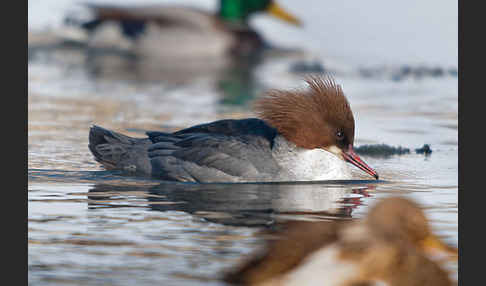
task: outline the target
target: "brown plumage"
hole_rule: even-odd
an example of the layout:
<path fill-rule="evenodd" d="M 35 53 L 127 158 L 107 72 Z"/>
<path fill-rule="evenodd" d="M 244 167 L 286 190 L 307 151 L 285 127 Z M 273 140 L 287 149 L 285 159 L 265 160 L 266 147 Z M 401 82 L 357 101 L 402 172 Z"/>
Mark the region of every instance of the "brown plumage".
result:
<path fill-rule="evenodd" d="M 331 78 L 310 77 L 306 81 L 309 88 L 305 90 L 286 91 L 276 90 L 271 90 L 261 99 L 255 102 L 255 110 L 261 119 L 273 126 L 288 140 L 296 144 L 297 146 L 309 149 L 333 146 L 344 148 L 354 143 L 354 131 L 355 125 L 353 115 L 349 104 L 340 86 L 335 83 Z M 325 136 L 328 134 L 336 135 L 339 131 L 344 134 L 344 140 L 339 140 L 338 136 Z"/>
<path fill-rule="evenodd" d="M 401 239 L 416 244 L 423 240 L 431 235 L 430 226 L 424 213 L 415 202 L 401 197 L 392 197 L 387 199 L 386 199 L 384 203 L 377 204 L 369 213 L 367 217 L 367 224 L 375 231 L 381 233 L 384 239 L 393 240 Z"/>
<path fill-rule="evenodd" d="M 353 115 L 349 104 L 340 86 L 335 83 L 331 78 L 311 77 L 307 81 L 309 89 L 290 91 L 274 90 L 270 91 L 262 98 L 255 103 L 255 110 L 261 119 L 277 129 L 279 133 L 288 141 L 292 142 L 298 147 L 309 150 L 319 148 L 325 150 L 354 165 L 377 179 L 379 178 L 378 173 L 367 165 L 353 150 L 355 125 Z"/>
<path fill-rule="evenodd" d="M 279 239 L 270 244 L 264 252 L 258 254 L 235 271 L 230 273 L 225 276 L 225 281 L 233 284 L 250 285 L 257 285 L 262 282 L 278 276 L 290 270 L 295 267 L 300 263 L 310 254 L 325 245 L 337 240 L 338 239 L 337 232 L 344 222 L 331 224 L 301 221 L 297 222 L 291 222 L 287 223 L 283 232 L 279 235 Z M 305 236 L 305 243 L 301 243 Z"/>
<path fill-rule="evenodd" d="M 310 261 L 311 256 L 328 248 L 337 249 L 338 255 L 335 264 L 338 269 L 342 265 L 353 265 L 353 274 L 348 277 L 342 277 L 340 284 L 331 284 L 342 286 L 373 285 L 373 281 L 382 281 L 391 286 L 453 285 L 447 272 L 441 268 L 439 263 L 429 258 L 428 251 L 432 248 L 448 253 L 457 253 L 457 249 L 447 246 L 441 242 L 431 233 L 425 216 L 420 208 L 415 203 L 403 198 L 388 198 L 378 203 L 364 220 L 324 222 L 295 222 L 288 224 L 285 230 L 278 235 L 280 239 L 270 243 L 266 249 L 241 265 L 234 271 L 225 276 L 225 281 L 236 285 L 284 285 L 292 273 Z M 330 277 L 320 277 L 323 286 Z M 332 269 L 322 269 L 328 274 L 333 273 Z M 300 281 L 302 285 L 306 285 L 306 281 Z M 311 273 L 317 277 L 320 273 Z"/>

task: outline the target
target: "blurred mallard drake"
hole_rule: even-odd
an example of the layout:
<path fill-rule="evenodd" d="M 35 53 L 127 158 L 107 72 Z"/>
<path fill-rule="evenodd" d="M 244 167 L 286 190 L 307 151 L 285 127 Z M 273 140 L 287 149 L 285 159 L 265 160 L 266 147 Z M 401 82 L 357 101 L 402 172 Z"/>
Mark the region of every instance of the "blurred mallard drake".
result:
<path fill-rule="evenodd" d="M 445 269 L 441 268 L 444 259 L 457 260 L 457 249 L 447 245 L 437 238 L 430 230 L 426 217 L 418 205 L 405 198 L 395 197 L 386 199 L 376 204 L 365 219 L 352 221 L 314 222 L 301 221 L 290 223 L 284 231 L 278 235 L 278 239 L 272 243 L 263 251 L 246 261 L 235 270 L 226 275 L 225 281 L 232 284 L 245 285 L 264 285 L 269 286 L 284 285 L 288 286 L 293 285 L 364 286 L 373 285 L 404 286 L 423 286 L 427 285 L 444 286 L 454 285 Z"/>
<path fill-rule="evenodd" d="M 93 48 L 118 48 L 125 51 L 131 51 L 137 56 L 170 60 L 205 59 L 214 57 L 231 56 L 244 56 L 249 55 L 266 47 L 266 44 L 261 35 L 249 26 L 248 21 L 249 17 L 258 12 L 266 12 L 294 25 L 300 25 L 300 21 L 282 8 L 274 0 L 220 0 L 218 12 L 214 14 L 192 7 L 159 5 L 139 6 L 126 6 L 87 4 L 94 14 L 94 19 L 81 23 L 82 28 L 89 32 L 88 47 Z"/>

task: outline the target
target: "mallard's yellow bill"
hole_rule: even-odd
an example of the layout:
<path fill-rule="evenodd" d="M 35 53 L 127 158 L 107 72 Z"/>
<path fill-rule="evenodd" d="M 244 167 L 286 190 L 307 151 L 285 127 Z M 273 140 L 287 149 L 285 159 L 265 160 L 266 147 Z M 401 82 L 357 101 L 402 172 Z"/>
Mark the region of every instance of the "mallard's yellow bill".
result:
<path fill-rule="evenodd" d="M 266 11 L 270 14 L 282 20 L 295 25 L 298 26 L 302 26 L 302 24 L 300 20 L 294 16 L 287 12 L 277 4 L 274 2 L 272 2 Z"/>
<path fill-rule="evenodd" d="M 458 258 L 458 249 L 454 247 L 447 245 L 436 237 L 431 235 L 426 238 L 426 239 L 422 241 L 422 246 L 425 252 L 431 255 L 435 256 L 439 255 L 440 256 L 445 255 L 448 261 L 449 260 L 457 260 Z"/>

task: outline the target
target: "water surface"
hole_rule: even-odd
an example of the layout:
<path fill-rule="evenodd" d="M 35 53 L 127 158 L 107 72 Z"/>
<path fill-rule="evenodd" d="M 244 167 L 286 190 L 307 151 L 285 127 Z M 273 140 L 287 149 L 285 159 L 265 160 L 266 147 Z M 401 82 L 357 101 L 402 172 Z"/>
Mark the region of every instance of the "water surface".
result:
<path fill-rule="evenodd" d="M 287 220 L 343 220 L 363 217 L 378 199 L 393 195 L 401 195 L 418 201 L 424 208 L 436 232 L 452 245 L 457 245 L 458 204 L 457 77 L 453 75 L 396 78 L 394 74 L 405 63 L 417 68 L 417 60 L 403 54 L 393 63 L 398 50 L 385 55 L 391 66 L 383 67 L 378 56 L 370 60 L 373 53 L 346 58 L 347 47 L 339 58 L 336 47 L 324 47 L 325 39 L 309 32 L 317 26 L 313 25 L 291 44 L 298 45 L 307 52 L 280 57 L 270 55 L 246 66 L 227 66 L 206 72 L 182 73 L 126 69 L 117 61 L 91 63 L 83 52 L 71 49 L 29 52 L 28 83 L 28 249 L 29 283 L 47 285 L 221 285 L 220 276 L 247 255 L 260 248 L 265 237 L 261 231 L 274 228 Z M 343 87 L 352 107 L 356 121 L 356 145 L 381 144 L 410 148 L 412 152 L 401 156 L 377 157 L 363 156 L 364 160 L 378 171 L 383 182 L 374 182 L 356 170 L 358 182 L 320 182 L 309 184 L 181 184 L 128 176 L 103 170 L 93 159 L 87 147 L 89 128 L 93 123 L 134 136 L 142 137 L 145 130 L 169 131 L 223 118 L 241 118 L 254 116 L 250 108 L 252 100 L 269 88 L 291 88 L 303 86 L 303 73 L 294 73 L 291 68 L 294 63 L 316 57 Z M 45 7 L 29 2 L 29 26 L 32 31 L 53 19 L 58 21 L 60 16 L 46 17 Z M 455 63 L 457 56 L 450 44 L 429 62 L 446 69 Z M 363 76 L 360 69 L 371 61 L 379 72 L 377 76 Z M 64 11 L 70 7 L 71 1 L 48 1 L 55 11 Z M 283 26 L 267 20 L 256 20 L 268 33 Z M 429 143 L 433 151 L 431 155 L 416 154 L 413 150 Z M 426 63 L 433 45 L 426 43 L 420 61 Z M 450 264 L 451 276 L 457 277 L 457 264 Z M 282 29 L 282 37 L 295 31 Z"/>

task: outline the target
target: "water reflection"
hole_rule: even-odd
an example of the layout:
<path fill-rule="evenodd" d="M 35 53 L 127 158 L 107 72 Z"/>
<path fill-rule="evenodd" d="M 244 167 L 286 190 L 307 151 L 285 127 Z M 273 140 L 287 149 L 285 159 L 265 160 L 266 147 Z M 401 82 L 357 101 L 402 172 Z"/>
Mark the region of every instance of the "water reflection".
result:
<path fill-rule="evenodd" d="M 111 51 L 86 49 L 81 46 L 71 45 L 54 46 L 44 47 L 29 46 L 29 61 L 44 60 L 50 62 L 57 62 L 68 67 L 76 67 L 86 71 L 89 77 L 94 80 L 112 80 L 133 81 L 139 83 L 149 83 L 160 82 L 174 86 L 192 84 L 200 80 L 209 80 L 215 91 L 220 97 L 219 104 L 244 106 L 263 90 L 264 86 L 255 75 L 256 69 L 272 56 L 271 51 L 268 57 L 261 53 L 242 58 L 213 60 L 209 59 L 173 62 L 169 61 L 149 61 L 141 59 L 129 54 Z"/>
<path fill-rule="evenodd" d="M 88 204 L 89 208 L 108 207 L 118 207 L 130 205 L 131 200 L 116 201 L 123 197 L 136 195 L 137 199 L 143 198 L 150 209 L 156 211 L 183 211 L 216 223 L 237 226 L 268 226 L 291 220 L 317 220 L 350 219 L 354 209 L 362 205 L 361 197 L 371 196 L 368 191 L 376 186 L 369 184 L 314 184 L 277 183 L 267 184 L 195 184 L 173 183 L 162 183 L 155 186 L 124 186 L 108 184 L 97 184 L 88 192 Z"/>
<path fill-rule="evenodd" d="M 226 68 L 223 73 L 219 75 L 215 85 L 217 90 L 221 97 L 220 103 L 224 105 L 230 105 L 245 106 L 257 96 L 263 89 L 263 85 L 255 75 L 256 68 L 265 62 L 261 54 L 247 59 L 247 61 L 241 61 Z"/>

